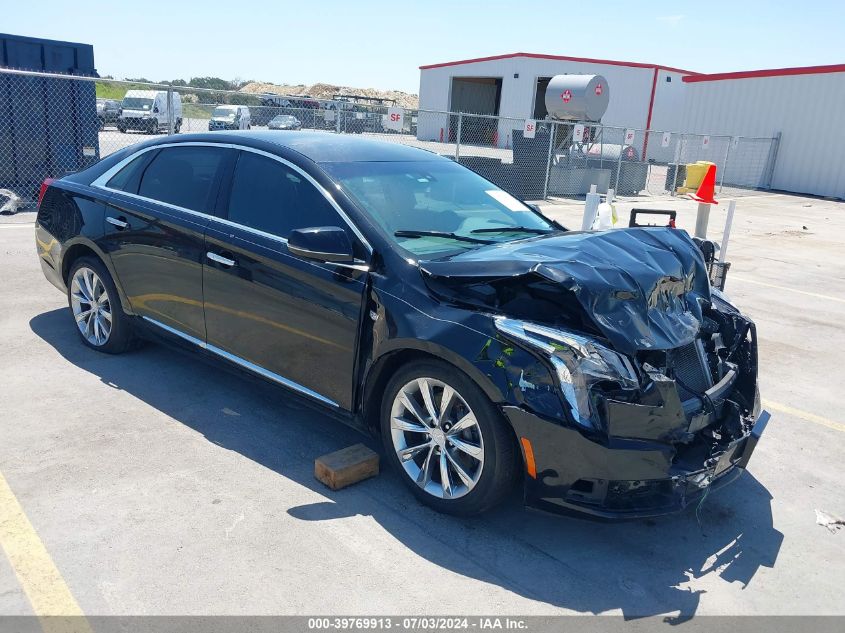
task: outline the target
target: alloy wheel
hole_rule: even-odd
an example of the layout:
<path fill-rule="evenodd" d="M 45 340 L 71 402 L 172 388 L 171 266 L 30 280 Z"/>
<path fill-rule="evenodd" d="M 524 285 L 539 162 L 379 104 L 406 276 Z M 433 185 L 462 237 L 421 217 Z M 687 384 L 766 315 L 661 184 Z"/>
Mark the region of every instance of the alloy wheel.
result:
<path fill-rule="evenodd" d="M 481 429 L 473 412 L 464 399 L 453 387 L 437 379 L 421 377 L 406 383 L 395 395 L 391 410 L 390 427 L 394 450 L 406 474 L 423 490 L 436 498 L 453 499 L 464 496 L 474 488 L 480 479 L 484 464 L 484 449 Z"/>
<path fill-rule="evenodd" d="M 90 268 L 82 266 L 76 271 L 73 277 L 71 285 L 71 305 L 75 320 L 83 337 L 92 345 L 99 347 L 104 345 L 108 342 L 112 329 L 112 313 L 109 296 L 104 284 L 97 274 Z"/>

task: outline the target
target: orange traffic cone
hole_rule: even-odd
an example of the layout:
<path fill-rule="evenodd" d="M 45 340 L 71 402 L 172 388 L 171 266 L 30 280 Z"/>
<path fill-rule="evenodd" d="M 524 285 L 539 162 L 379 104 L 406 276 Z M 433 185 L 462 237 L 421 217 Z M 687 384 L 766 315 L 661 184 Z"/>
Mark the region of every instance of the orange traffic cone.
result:
<path fill-rule="evenodd" d="M 690 198 L 701 203 L 712 204 L 719 204 L 714 198 L 715 192 L 716 169 L 716 165 L 710 165 L 707 172 L 695 194 L 689 194 Z"/>

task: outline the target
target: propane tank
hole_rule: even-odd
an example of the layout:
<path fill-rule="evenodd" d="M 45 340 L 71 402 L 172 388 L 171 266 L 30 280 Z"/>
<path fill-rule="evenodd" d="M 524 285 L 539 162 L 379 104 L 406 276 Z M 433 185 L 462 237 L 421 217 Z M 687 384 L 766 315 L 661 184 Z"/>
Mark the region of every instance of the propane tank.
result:
<path fill-rule="evenodd" d="M 551 118 L 563 120 L 599 122 L 606 111 L 609 103 L 610 92 L 607 80 L 602 75 L 588 75 L 567 74 L 553 76 L 547 86 L 545 94 L 545 103 L 548 113 Z"/>

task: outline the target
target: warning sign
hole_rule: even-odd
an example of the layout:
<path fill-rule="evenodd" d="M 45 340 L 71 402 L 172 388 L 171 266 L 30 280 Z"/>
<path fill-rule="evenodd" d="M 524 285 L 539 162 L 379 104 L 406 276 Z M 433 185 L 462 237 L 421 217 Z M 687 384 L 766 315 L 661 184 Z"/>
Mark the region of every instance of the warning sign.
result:
<path fill-rule="evenodd" d="M 531 119 L 526 119 L 524 123 L 523 134 L 523 138 L 535 138 L 536 130 L 536 121 Z"/>
<path fill-rule="evenodd" d="M 598 83 L 595 88 L 595 94 L 596 96 L 600 96 L 603 92 L 603 85 L 600 83 Z"/>
<path fill-rule="evenodd" d="M 584 141 L 585 126 L 582 124 L 576 124 L 573 129 L 573 142 L 580 143 Z"/>
<path fill-rule="evenodd" d="M 709 148 L 710 144 L 710 136 L 703 136 L 702 139 L 702 147 L 705 151 Z"/>
<path fill-rule="evenodd" d="M 561 93 L 561 98 L 563 102 L 564 103 L 568 103 L 571 101 L 572 95 L 571 91 L 568 88 Z"/>
<path fill-rule="evenodd" d="M 662 147 L 664 148 L 669 147 L 671 140 L 671 133 L 669 132 L 664 132 L 662 136 Z"/>
<path fill-rule="evenodd" d="M 404 121 L 404 109 L 401 107 L 389 107 L 383 125 L 387 129 L 402 132 Z"/>

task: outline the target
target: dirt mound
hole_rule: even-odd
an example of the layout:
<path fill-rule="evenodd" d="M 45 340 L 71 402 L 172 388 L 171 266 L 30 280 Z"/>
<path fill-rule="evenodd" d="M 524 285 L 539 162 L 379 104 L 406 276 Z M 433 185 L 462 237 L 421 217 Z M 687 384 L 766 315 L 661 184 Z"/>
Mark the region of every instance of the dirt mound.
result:
<path fill-rule="evenodd" d="M 265 83 L 261 82 L 251 82 L 241 87 L 240 92 L 251 94 L 269 93 L 283 95 L 306 95 L 318 99 L 330 100 L 336 94 L 357 95 L 395 100 L 402 107 L 413 109 L 418 108 L 418 95 L 390 90 L 386 91 L 369 88 L 358 88 L 321 83 L 317 83 L 309 86 Z"/>

